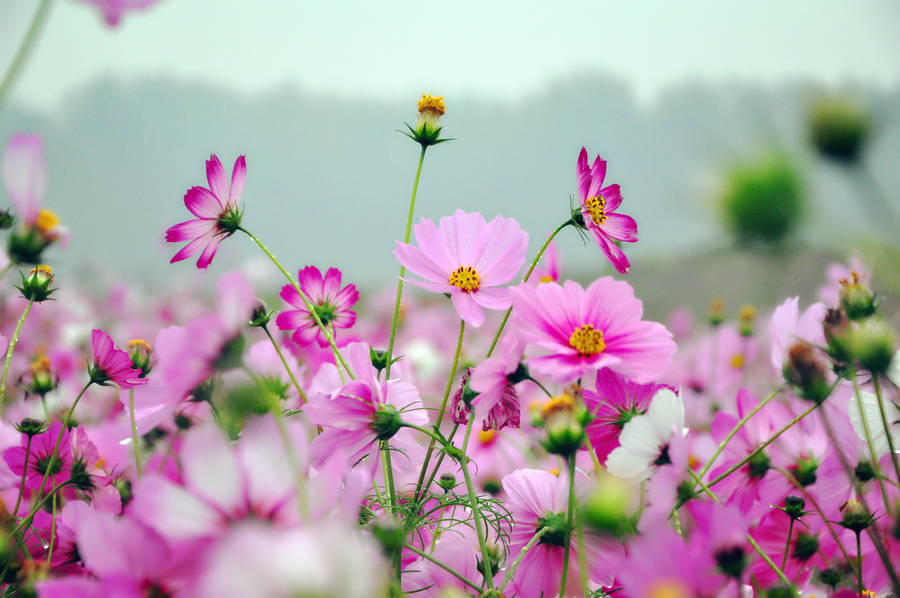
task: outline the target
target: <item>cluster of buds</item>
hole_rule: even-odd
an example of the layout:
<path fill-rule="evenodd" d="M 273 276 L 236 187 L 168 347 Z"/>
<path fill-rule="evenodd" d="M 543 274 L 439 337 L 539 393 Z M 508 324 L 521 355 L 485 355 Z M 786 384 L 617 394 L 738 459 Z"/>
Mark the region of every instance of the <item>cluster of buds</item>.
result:
<path fill-rule="evenodd" d="M 886 373 L 895 357 L 896 333 L 887 322 L 880 317 L 877 311 L 879 301 L 860 274 L 853 272 L 850 278 L 841 280 L 840 308 L 829 310 L 824 321 L 824 330 L 830 356 L 839 364 L 851 365 L 855 363 L 876 375 Z"/>

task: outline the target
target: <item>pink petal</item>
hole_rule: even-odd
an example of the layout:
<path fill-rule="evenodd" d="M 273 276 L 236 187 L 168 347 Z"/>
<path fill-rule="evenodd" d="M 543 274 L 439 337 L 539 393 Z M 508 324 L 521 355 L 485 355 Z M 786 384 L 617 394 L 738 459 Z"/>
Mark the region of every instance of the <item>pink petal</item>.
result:
<path fill-rule="evenodd" d="M 241 155 L 236 159 L 233 169 L 229 199 L 228 204 L 233 207 L 238 207 L 244 189 L 246 178 L 246 167 L 245 156 Z"/>
<path fill-rule="evenodd" d="M 207 178 L 210 186 L 210 190 L 224 208 L 225 203 L 229 197 L 229 191 L 228 182 L 222 164 L 217 156 L 214 153 L 206 163 L 206 168 Z"/>
<path fill-rule="evenodd" d="M 177 224 L 168 229 L 166 233 L 166 242 L 180 242 L 194 239 L 210 232 L 214 232 L 216 226 L 215 221 L 206 219 L 196 219 Z"/>
<path fill-rule="evenodd" d="M 638 240 L 637 233 L 637 225 L 635 221 L 632 217 L 623 214 L 613 213 L 607 213 L 607 219 L 602 228 L 607 235 L 613 239 L 625 242 L 635 242 Z"/>
<path fill-rule="evenodd" d="M 607 212 L 611 212 L 617 209 L 622 204 L 622 197 L 619 184 L 614 184 L 600 190 L 600 193 L 606 202 L 605 208 Z"/>
<path fill-rule="evenodd" d="M 221 216 L 225 209 L 220 199 L 209 190 L 203 187 L 195 186 L 188 190 L 184 197 L 184 204 L 191 213 L 199 218 L 211 219 L 216 220 Z"/>
<path fill-rule="evenodd" d="M 33 226 L 38 216 L 43 198 L 45 194 L 47 178 L 42 139 L 39 133 L 29 134 L 17 132 L 10 139 L 3 153 L 2 160 L 2 178 L 9 199 L 26 225 Z"/>
<path fill-rule="evenodd" d="M 460 318 L 472 326 L 477 328 L 483 324 L 485 317 L 484 311 L 470 294 L 465 293 L 455 288 L 451 292 L 451 298 Z"/>

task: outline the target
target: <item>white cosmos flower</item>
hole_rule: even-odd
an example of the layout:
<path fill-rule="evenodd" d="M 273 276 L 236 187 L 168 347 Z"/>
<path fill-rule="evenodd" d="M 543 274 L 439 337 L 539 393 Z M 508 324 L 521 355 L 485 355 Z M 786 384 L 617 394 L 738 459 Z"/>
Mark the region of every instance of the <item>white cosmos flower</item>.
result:
<path fill-rule="evenodd" d="M 649 476 L 652 471 L 651 467 L 662 457 L 667 457 L 668 446 L 673 434 L 682 434 L 684 429 L 685 415 L 683 400 L 671 389 L 663 388 L 655 394 L 645 414 L 636 416 L 626 423 L 619 438 L 620 446 L 614 449 L 607 458 L 606 467 L 609 473 L 621 478 L 635 478 Z"/>
<path fill-rule="evenodd" d="M 889 452 L 889 446 L 885 432 L 878 401 L 876 395 L 865 391 L 859 391 L 859 402 L 855 395 L 850 398 L 848 414 L 853 428 L 857 435 L 865 442 L 866 438 L 866 432 L 860 412 L 860 403 L 865 417 L 865 421 L 876 457 L 879 459 Z M 889 399 L 885 398 L 884 405 L 888 423 L 896 452 L 900 453 L 900 411 Z"/>
<path fill-rule="evenodd" d="M 892 381 L 895 386 L 900 387 L 900 351 L 896 352 L 889 367 L 887 373 L 888 378 Z"/>

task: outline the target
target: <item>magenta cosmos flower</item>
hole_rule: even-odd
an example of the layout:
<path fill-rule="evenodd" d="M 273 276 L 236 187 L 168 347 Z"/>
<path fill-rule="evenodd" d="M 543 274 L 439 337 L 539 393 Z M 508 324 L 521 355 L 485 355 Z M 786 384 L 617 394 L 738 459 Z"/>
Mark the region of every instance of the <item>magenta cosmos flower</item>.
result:
<path fill-rule="evenodd" d="M 166 241 L 171 242 L 190 241 L 169 261 L 172 263 L 186 259 L 201 251 L 197 264 L 198 268 L 207 268 L 215 255 L 220 242 L 238 230 L 241 217 L 238 206 L 245 185 L 246 173 L 245 156 L 239 156 L 234 165 L 230 186 L 218 156 L 213 154 L 206 163 L 206 167 L 209 189 L 197 186 L 188 190 L 184 197 L 185 207 L 198 218 L 174 225 L 166 231 Z"/>
<path fill-rule="evenodd" d="M 538 286 L 522 285 L 510 289 L 518 333 L 521 338 L 539 350 L 526 360 L 528 366 L 562 383 L 569 382 L 606 367 L 639 383 L 651 382 L 666 369 L 677 349 L 671 334 L 662 324 L 640 320 L 643 313 L 642 302 L 635 298 L 633 289 L 628 283 L 604 276 L 585 289 L 575 282 L 567 280 L 563 286 L 550 282 Z"/>
<path fill-rule="evenodd" d="M 329 268 L 324 278 L 316 266 L 308 266 L 298 272 L 298 285 L 312 304 L 323 325 L 343 329 L 352 327 L 356 320 L 356 314 L 349 309 L 357 302 L 359 295 L 354 284 L 349 284 L 341 289 L 341 271 L 335 268 Z M 300 345 L 307 345 L 315 339 L 321 347 L 327 346 L 328 342 L 307 308 L 300 295 L 292 285 L 285 285 L 282 289 L 280 295 L 282 299 L 297 309 L 283 312 L 277 316 L 276 323 L 280 330 L 295 330 L 292 339 Z"/>
<path fill-rule="evenodd" d="M 588 167 L 588 154 L 583 146 L 577 162 L 577 173 L 582 216 L 586 227 L 590 232 L 596 242 L 619 273 L 626 273 L 630 267 L 628 259 L 614 241 L 629 242 L 637 242 L 637 226 L 635 220 L 627 215 L 614 213 L 623 201 L 618 183 L 602 188 L 606 172 L 606 162 L 597 156 L 592 166 Z"/>
<path fill-rule="evenodd" d="M 411 272 L 425 279 L 406 281 L 430 291 L 449 294 L 461 319 L 478 328 L 486 318 L 483 309 L 505 310 L 510 306 L 509 289 L 499 287 L 512 281 L 524 264 L 528 241 L 528 236 L 514 219 L 498 216 L 488 223 L 480 213 L 469 214 L 457 209 L 453 216 L 442 218 L 437 228 L 430 219 L 423 218 L 413 229 L 418 247 L 398 241 L 394 254 L 400 263 Z"/>
<path fill-rule="evenodd" d="M 140 377 L 142 371 L 133 367 L 132 359 L 126 352 L 116 349 L 109 335 L 98 329 L 93 329 L 92 334 L 91 347 L 92 363 L 89 372 L 92 383 L 105 386 L 113 384 L 124 390 L 147 383 L 149 379 Z"/>

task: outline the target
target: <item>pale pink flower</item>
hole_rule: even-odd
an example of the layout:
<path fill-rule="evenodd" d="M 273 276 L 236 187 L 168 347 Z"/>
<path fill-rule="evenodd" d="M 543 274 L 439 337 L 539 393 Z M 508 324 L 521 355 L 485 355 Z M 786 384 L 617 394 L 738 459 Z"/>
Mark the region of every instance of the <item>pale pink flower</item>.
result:
<path fill-rule="evenodd" d="M 234 165 L 230 186 L 227 180 L 223 167 L 217 156 L 214 153 L 206 163 L 206 168 L 209 188 L 195 186 L 188 190 L 184 197 L 185 207 L 198 218 L 175 225 L 166 231 L 166 242 L 190 242 L 174 255 L 170 263 L 181 261 L 203 250 L 197 262 L 197 268 L 207 268 L 212 260 L 221 241 L 237 231 L 240 225 L 239 204 L 246 180 L 245 156 L 239 156 Z"/>
<path fill-rule="evenodd" d="M 398 261 L 412 273 L 426 280 L 411 279 L 407 282 L 433 292 L 449 294 L 461 319 L 475 327 L 480 327 L 485 317 L 483 309 L 504 310 L 510 306 L 509 290 L 502 287 L 514 279 L 524 263 L 529 238 L 514 219 L 497 216 L 488 223 L 480 213 L 469 214 L 457 209 L 453 216 L 442 218 L 438 227 L 429 218 L 412 227 L 418 247 L 398 241 L 394 254 Z"/>
<path fill-rule="evenodd" d="M 11 137 L 4 150 L 0 164 L 2 164 L 2 180 L 9 199 L 25 226 L 29 228 L 33 227 L 38 218 L 46 189 L 47 177 L 42 138 L 38 133 L 28 134 L 17 132 Z"/>
<path fill-rule="evenodd" d="M 562 383 L 569 382 L 606 367 L 639 382 L 650 382 L 665 371 L 676 349 L 672 336 L 661 323 L 641 321 L 643 313 L 642 302 L 634 297 L 634 291 L 628 283 L 604 276 L 585 289 L 575 282 L 567 280 L 563 286 L 550 282 L 536 287 L 520 285 L 511 289 L 517 333 L 529 344 L 537 348 L 538 355 L 526 359 L 527 366 Z"/>
<path fill-rule="evenodd" d="M 577 173 L 582 217 L 587 228 L 596 242 L 618 272 L 626 273 L 630 267 L 628 259 L 615 242 L 637 242 L 637 225 L 632 217 L 614 212 L 623 202 L 619 184 L 602 187 L 606 172 L 606 162 L 597 156 L 593 164 L 588 167 L 588 155 L 584 146 L 579 155 L 577 166 Z"/>
<path fill-rule="evenodd" d="M 502 483 L 509 497 L 507 504 L 514 524 L 509 536 L 509 559 L 514 560 L 536 533 L 543 528 L 550 528 L 525 556 L 516 570 L 512 581 L 520 598 L 552 597 L 559 593 L 561 581 L 564 552 L 564 542 L 569 491 L 568 475 L 557 476 L 547 471 L 522 469 L 504 477 Z M 623 545 L 611 536 L 601 536 L 585 529 L 583 546 L 579 545 L 577 534 L 572 532 L 566 592 L 566 596 L 582 596 L 579 566 L 579 552 L 584 550 L 588 568 L 587 576 L 590 581 L 607 587 L 611 585 L 616 571 L 624 556 Z M 583 472 L 576 470 L 575 485 L 576 496 L 582 501 L 592 484 Z"/>
<path fill-rule="evenodd" d="M 805 310 L 801 316 L 799 312 L 799 296 L 788 299 L 773 312 L 769 326 L 772 349 L 771 359 L 774 370 L 780 374 L 787 358 L 789 349 L 800 341 L 804 341 L 812 345 L 825 346 L 823 322 L 827 309 L 822 303 L 815 303 Z"/>

